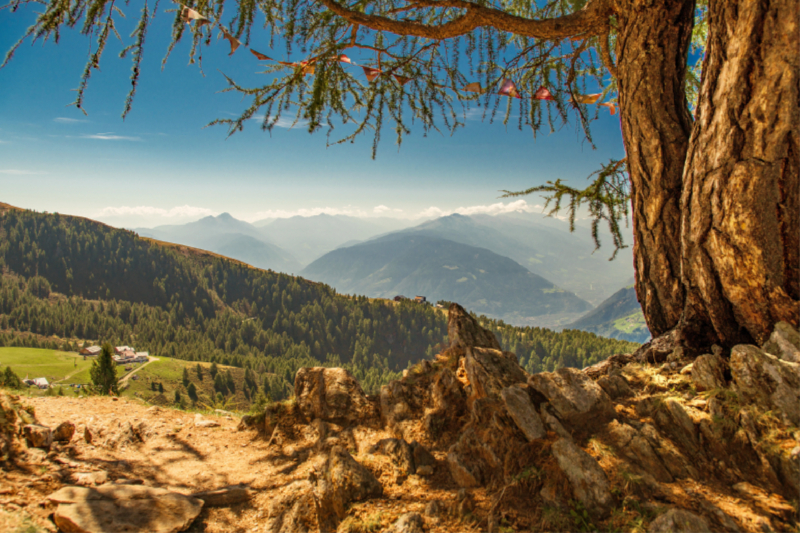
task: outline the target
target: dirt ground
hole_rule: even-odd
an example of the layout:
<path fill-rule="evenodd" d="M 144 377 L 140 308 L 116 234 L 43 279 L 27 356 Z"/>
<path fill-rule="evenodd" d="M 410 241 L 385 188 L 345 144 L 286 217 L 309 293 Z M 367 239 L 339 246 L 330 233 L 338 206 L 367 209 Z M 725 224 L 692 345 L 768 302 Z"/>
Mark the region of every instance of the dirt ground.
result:
<path fill-rule="evenodd" d="M 227 508 L 205 508 L 187 531 L 215 533 L 259 532 L 268 512 L 269 502 L 289 483 L 307 478 L 316 461 L 309 460 L 311 440 L 297 434 L 290 440 L 277 433 L 269 444 L 270 436 L 253 429 L 237 431 L 238 417 L 216 414 L 203 417 L 219 422 L 220 427 L 195 428 L 195 413 L 149 406 L 134 400 L 99 397 L 78 398 L 60 397 L 29 398 L 23 402 L 33 406 L 39 423 L 52 428 L 65 421 L 73 422 L 77 429 L 70 443 L 64 445 L 54 444 L 49 454 L 34 449 L 24 463 L 9 472 L 0 489 L 0 531 L 57 531 L 51 519 L 55 506 L 45 501 L 48 495 L 69 482 L 76 473 L 107 473 L 108 481 L 136 481 L 186 494 L 238 484 L 248 484 L 255 495 L 250 501 Z M 454 504 L 458 489 L 447 476 L 443 453 L 435 454 L 440 463 L 433 478 L 425 478 L 414 475 L 399 480 L 386 457 L 368 454 L 366 450 L 380 439 L 392 436 L 383 431 L 359 428 L 354 431 L 356 450 L 355 459 L 372 470 L 384 486 L 384 497 L 353 504 L 350 513 L 352 517 L 379 530 L 389 525 L 402 513 L 415 511 L 421 514 L 429 500 L 439 500 L 445 508 Z M 141 443 L 124 443 L 116 447 L 103 444 L 104 439 L 129 423 L 137 425 L 143 422 L 147 437 Z M 433 533 L 452 531 L 478 531 L 477 525 L 445 517 L 435 520 L 425 517 L 427 530 Z M 472 493 L 478 507 L 488 505 L 481 489 Z M 93 445 L 84 441 L 85 426 L 93 433 Z"/>

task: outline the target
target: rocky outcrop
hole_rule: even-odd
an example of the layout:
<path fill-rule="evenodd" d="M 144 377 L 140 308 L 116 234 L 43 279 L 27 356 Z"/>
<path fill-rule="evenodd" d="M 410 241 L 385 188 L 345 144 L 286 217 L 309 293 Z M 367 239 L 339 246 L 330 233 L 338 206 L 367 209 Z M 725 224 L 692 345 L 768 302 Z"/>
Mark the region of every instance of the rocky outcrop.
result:
<path fill-rule="evenodd" d="M 782 360 L 775 356 L 767 353 L 754 346 L 746 345 L 737 345 L 732 349 L 730 363 L 732 377 L 744 402 L 757 404 L 763 408 L 780 414 L 784 422 L 796 426 L 800 426 L 800 364 Z"/>
<path fill-rule="evenodd" d="M 370 471 L 358 462 L 342 447 L 336 446 L 331 449 L 323 472 L 317 479 L 315 493 L 318 497 L 321 516 L 321 523 L 330 523 L 334 516 L 338 521 L 345 517 L 348 505 L 354 501 L 360 501 L 373 497 L 380 497 L 383 493 L 383 489 L 380 483 Z"/>
<path fill-rule="evenodd" d="M 525 383 L 529 375 L 522 369 L 513 353 L 489 348 L 475 347 L 466 347 L 465 367 L 474 398 L 497 397 L 501 390 L 509 386 L 519 383 Z"/>
<path fill-rule="evenodd" d="M 326 421 L 354 423 L 372 418 L 377 414 L 375 408 L 366 396 L 358 383 L 348 371 L 342 368 L 334 368 L 315 367 L 311 368 L 300 368 L 295 376 L 294 391 L 298 406 L 300 410 L 307 420 L 321 419 Z"/>
<path fill-rule="evenodd" d="M 451 348 L 462 349 L 479 347 L 497 350 L 501 350 L 500 345 L 493 333 L 482 327 L 459 304 L 453 303 L 449 306 L 448 315 L 448 337 Z"/>
<path fill-rule="evenodd" d="M 380 453 L 388 456 L 400 475 L 411 475 L 416 472 L 416 468 L 413 449 L 407 442 L 401 439 L 392 438 L 381 440 L 369 450 L 369 453 Z"/>
<path fill-rule="evenodd" d="M 630 397 L 635 394 L 626 378 L 618 373 L 613 373 L 611 374 L 605 375 L 597 379 L 597 383 L 612 400 L 616 400 Z"/>
<path fill-rule="evenodd" d="M 560 468 L 569 480 L 575 498 L 583 504 L 586 509 L 600 517 L 607 515 L 611 510 L 615 502 L 610 490 L 610 486 L 607 476 L 596 460 L 580 448 L 571 440 L 561 438 L 552 445 L 552 452 L 557 461 Z"/>
<path fill-rule="evenodd" d="M 154 533 L 174 533 L 185 530 L 202 510 L 204 501 L 164 489 L 137 485 L 106 484 L 95 488 L 73 487 L 65 487 L 50 495 L 48 499 L 58 505 L 53 517 L 55 523 L 63 532 L 78 533 L 105 533 L 115 531 L 146 531 Z"/>
<path fill-rule="evenodd" d="M 294 481 L 282 489 L 280 493 L 270 500 L 268 506 L 268 516 L 264 524 L 264 528 L 267 533 L 310 533 L 319 531 L 317 516 L 317 507 L 312 485 L 308 480 Z"/>
<path fill-rule="evenodd" d="M 248 501 L 254 495 L 247 485 L 234 485 L 208 491 L 204 491 L 191 494 L 192 497 L 202 500 L 206 507 L 227 507 Z"/>

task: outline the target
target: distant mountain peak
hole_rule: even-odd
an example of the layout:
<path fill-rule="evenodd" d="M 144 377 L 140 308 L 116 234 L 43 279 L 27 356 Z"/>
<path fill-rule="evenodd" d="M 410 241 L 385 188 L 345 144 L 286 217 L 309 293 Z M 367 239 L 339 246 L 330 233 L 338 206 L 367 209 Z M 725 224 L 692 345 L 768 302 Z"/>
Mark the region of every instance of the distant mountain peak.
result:
<path fill-rule="evenodd" d="M 225 212 L 215 217 L 219 220 L 234 220 L 234 218 L 230 213 L 226 212 Z"/>

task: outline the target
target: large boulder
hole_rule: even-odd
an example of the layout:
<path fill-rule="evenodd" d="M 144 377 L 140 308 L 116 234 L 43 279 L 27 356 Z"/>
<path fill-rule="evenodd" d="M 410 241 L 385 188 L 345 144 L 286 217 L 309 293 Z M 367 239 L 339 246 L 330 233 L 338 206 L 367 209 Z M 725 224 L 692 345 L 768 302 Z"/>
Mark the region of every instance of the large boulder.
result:
<path fill-rule="evenodd" d="M 509 414 L 519 428 L 525 435 L 528 441 L 531 441 L 542 438 L 547 434 L 543 424 L 530 399 L 530 396 L 521 387 L 515 386 L 503 388 L 500 392 L 501 397 Z"/>
<path fill-rule="evenodd" d="M 779 414 L 787 425 L 800 426 L 800 364 L 782 360 L 752 345 L 737 345 L 732 349 L 730 363 L 732 377 L 744 402 L 753 403 Z"/>
<path fill-rule="evenodd" d="M 763 350 L 783 360 L 796 363 L 800 363 L 800 333 L 788 323 L 781 321 L 776 324 L 773 332 L 768 340 L 763 346 Z"/>
<path fill-rule="evenodd" d="M 400 474 L 405 476 L 414 474 L 416 471 L 416 466 L 414 458 L 414 449 L 405 440 L 392 438 L 382 439 L 371 448 L 368 452 L 373 454 L 380 453 L 387 456 L 391 461 Z"/>
<path fill-rule="evenodd" d="M 69 421 L 65 421 L 57 426 L 53 433 L 53 439 L 58 442 L 69 442 L 72 438 L 75 433 L 76 429 L 75 424 Z"/>
<path fill-rule="evenodd" d="M 321 523 L 328 523 L 336 519 L 340 520 L 344 518 L 347 512 L 347 507 L 351 502 L 364 500 L 369 498 L 382 496 L 383 489 L 380 483 L 368 469 L 356 461 L 343 447 L 335 446 L 330 451 L 322 476 L 317 479 L 316 491 L 320 501 Z"/>
<path fill-rule="evenodd" d="M 476 398 L 497 397 L 501 390 L 512 385 L 526 382 L 528 375 L 518 363 L 516 356 L 510 352 L 506 352 L 496 349 L 477 347 L 468 347 L 466 350 L 465 367 L 472 390 L 472 395 Z"/>
<path fill-rule="evenodd" d="M 56 525 L 66 533 L 100 533 L 130 531 L 146 531 L 150 533 L 173 533 L 186 530 L 203 508 L 202 500 L 164 489 L 138 485 L 108 484 L 93 488 L 67 486 L 47 497 L 50 501 L 59 504 L 53 518 Z"/>
<path fill-rule="evenodd" d="M 309 420 L 318 418 L 325 421 L 342 422 L 351 422 L 362 421 L 376 415 L 375 408 L 367 398 L 357 381 L 347 370 L 340 368 L 311 367 L 299 369 L 295 377 L 294 390 L 298 406 L 303 415 Z"/>
<path fill-rule="evenodd" d="M 23 435 L 27 442 L 29 447 L 47 449 L 49 449 L 53 441 L 53 435 L 50 428 L 37 424 L 28 424 L 23 427 Z"/>
<path fill-rule="evenodd" d="M 267 533 L 310 533 L 320 531 L 317 520 L 317 511 L 312 484 L 306 480 L 293 482 L 282 488 L 278 494 L 270 499 L 268 507 L 268 516 L 263 527 Z"/>
<path fill-rule="evenodd" d="M 483 347 L 497 350 L 501 350 L 499 343 L 493 333 L 479 325 L 475 319 L 471 316 L 458 304 L 452 303 L 449 308 L 448 315 L 448 336 L 451 348 Z"/>
<path fill-rule="evenodd" d="M 672 508 L 668 511 L 657 518 L 651 523 L 648 529 L 648 533 L 697 533 L 710 531 L 710 527 L 707 521 L 702 517 L 685 510 Z"/>
<path fill-rule="evenodd" d="M 612 400 L 630 397 L 635 394 L 626 378 L 618 373 L 610 373 L 612 374 L 605 375 L 597 379 L 598 384 Z"/>
<path fill-rule="evenodd" d="M 528 380 L 529 385 L 547 399 L 556 411 L 556 414 L 561 420 L 577 424 L 590 419 L 597 420 L 603 420 L 615 415 L 614 407 L 609 397 L 598 384 L 581 371 L 573 368 L 561 368 L 554 372 L 547 372 L 531 375 Z"/>
<path fill-rule="evenodd" d="M 555 442 L 551 448 L 560 468 L 569 480 L 575 498 L 581 502 L 587 510 L 600 517 L 605 516 L 610 512 L 614 504 L 614 498 L 610 491 L 610 485 L 605 473 L 596 460 L 575 444 L 572 440 L 561 438 Z"/>
<path fill-rule="evenodd" d="M 691 372 L 691 379 L 698 391 L 706 391 L 726 387 L 727 383 L 725 378 L 725 374 L 728 366 L 725 360 L 718 354 L 705 354 L 696 358 L 692 365 Z"/>

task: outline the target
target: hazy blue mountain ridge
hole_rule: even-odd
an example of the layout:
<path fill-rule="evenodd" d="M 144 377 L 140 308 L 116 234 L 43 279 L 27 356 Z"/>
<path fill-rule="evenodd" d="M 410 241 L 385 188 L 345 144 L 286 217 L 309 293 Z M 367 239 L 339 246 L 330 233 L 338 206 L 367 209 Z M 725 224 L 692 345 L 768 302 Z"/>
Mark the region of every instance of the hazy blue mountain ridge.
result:
<path fill-rule="evenodd" d="M 544 315 L 578 314 L 590 309 L 591 305 L 571 293 L 558 288 L 551 282 L 529 271 L 514 261 L 488 250 L 433 236 L 411 232 L 398 232 L 353 246 L 332 251 L 307 266 L 300 274 L 304 277 L 329 284 L 340 292 L 387 298 L 401 294 L 410 297 L 423 295 L 433 302 L 440 300 L 456 301 L 480 314 L 503 319 L 511 323 L 522 323 L 528 318 Z"/>
<path fill-rule="evenodd" d="M 574 322 L 564 327 L 564 329 L 577 329 L 598 334 L 605 337 L 644 343 L 650 338 L 650 333 L 647 327 L 633 286 L 629 286 L 618 291 L 596 308 L 592 310 Z"/>

